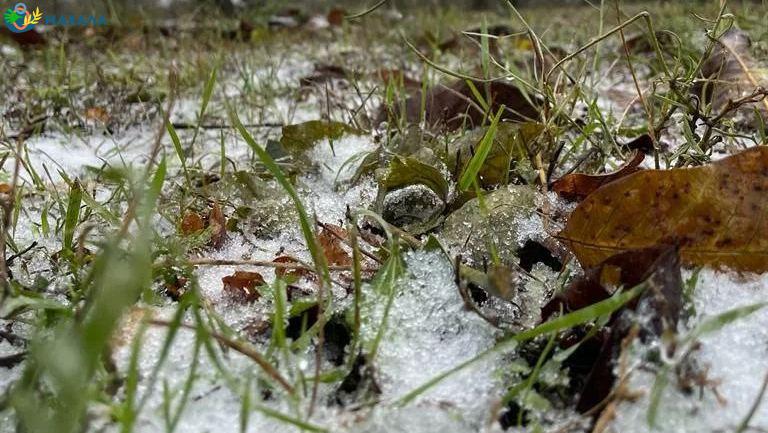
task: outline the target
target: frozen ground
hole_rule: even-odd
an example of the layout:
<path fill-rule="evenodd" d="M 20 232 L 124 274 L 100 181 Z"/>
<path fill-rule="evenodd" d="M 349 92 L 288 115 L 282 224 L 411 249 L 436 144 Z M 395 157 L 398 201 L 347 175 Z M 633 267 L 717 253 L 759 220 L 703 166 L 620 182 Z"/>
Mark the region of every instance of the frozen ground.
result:
<path fill-rule="evenodd" d="M 382 392 L 376 405 L 349 411 L 334 405 L 322 405 L 307 422 L 330 431 L 391 432 L 471 432 L 500 430 L 495 418 L 504 387 L 505 356 L 492 356 L 449 378 L 404 408 L 397 405 L 397 399 L 430 379 L 493 346 L 498 331 L 465 308 L 455 284 L 452 268 L 445 257 L 438 253 L 416 252 L 406 255 L 407 274 L 400 279 L 388 319 L 388 329 L 379 349 L 376 374 Z M 628 385 L 640 397 L 619 404 L 609 431 L 624 432 L 664 431 L 671 432 L 729 431 L 741 422 L 757 399 L 765 372 L 764 361 L 768 347 L 768 308 L 701 337 L 701 345 L 688 359 L 706 371 L 707 383 L 689 393 L 680 392 L 673 377 L 661 396 L 657 418 L 657 429 L 651 430 L 647 423 L 648 403 L 657 372 L 633 368 Z M 208 357 L 197 347 L 193 332 L 180 330 L 160 371 L 154 390 L 147 387 L 167 333 L 161 328 L 149 328 L 141 338 L 139 396 L 149 396 L 135 429 L 141 432 L 165 432 L 163 391 L 181 397 L 191 369 L 196 371 L 187 406 L 180 416 L 177 432 L 238 431 L 241 400 L 246 384 L 257 388 L 252 361 L 233 352 L 221 358 L 236 381 L 228 382 Z M 319 169 L 297 180 L 303 202 L 323 222 L 343 221 L 346 207 L 367 207 L 377 192 L 373 179 L 365 179 L 351 189 L 335 191 L 336 181 L 348 177 L 353 167 L 338 172 L 349 158 L 374 149 L 370 137 L 350 135 L 335 141 L 333 152 L 327 142 L 319 143 L 311 155 Z M 150 130 L 136 129 L 114 138 L 95 135 L 69 140 L 60 135 L 37 137 L 28 143 L 36 170 L 52 163 L 72 177 L 87 165 L 140 163 L 151 140 Z M 733 308 L 763 302 L 768 281 L 765 277 L 734 275 L 705 270 L 699 276 L 691 306 L 696 314 L 682 327 L 681 336 L 705 320 Z M 309 260 L 300 234 L 296 228 L 271 239 L 248 239 L 233 234 L 222 249 L 206 256 L 215 259 L 272 260 L 279 252 Z M 247 266 L 200 267 L 196 273 L 203 293 L 228 325 L 238 330 L 269 314 L 270 306 L 261 302 L 247 307 L 228 304 L 221 292 L 221 278 Z M 300 432 L 298 427 L 274 418 L 274 411 L 302 419 L 306 411 L 279 393 L 263 404 L 265 410 L 250 414 L 247 431 Z M 116 354 L 118 368 L 127 369 L 131 354 L 131 336 L 135 336 L 142 313 L 169 319 L 176 307 L 170 302 L 165 306 L 135 308 L 123 328 L 124 342 Z M 385 303 L 381 300 L 368 311 L 363 333 L 369 338 L 376 333 Z M 303 374 L 311 374 L 314 358 L 309 351 L 290 360 Z M 759 404 L 750 424 L 751 428 L 768 428 L 768 407 Z M 232 137 L 227 150 L 235 158 L 245 158 L 248 152 L 245 143 Z M 19 366 L 0 374 L 4 389 L 17 379 L 23 367 Z M 321 386 L 320 402 L 332 400 L 334 387 Z M 96 425 L 106 425 L 102 410 L 95 406 Z M 4 431 L 13 430 L 13 418 L 5 415 Z M 349 302 L 344 293 L 334 293 L 342 305 Z M 6 341 L 2 352 L 14 352 Z M 25 240 L 42 240 L 28 233 Z"/>

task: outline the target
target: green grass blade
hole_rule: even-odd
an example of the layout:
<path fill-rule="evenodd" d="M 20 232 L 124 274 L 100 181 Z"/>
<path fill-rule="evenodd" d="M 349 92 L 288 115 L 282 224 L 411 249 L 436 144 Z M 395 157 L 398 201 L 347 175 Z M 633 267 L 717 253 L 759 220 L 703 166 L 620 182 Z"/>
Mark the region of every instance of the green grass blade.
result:
<path fill-rule="evenodd" d="M 304 431 L 323 433 L 329 432 L 324 428 L 301 420 L 290 416 L 265 406 L 254 404 L 254 409 L 269 417 L 279 420 L 285 423 L 293 425 Z"/>
<path fill-rule="evenodd" d="M 468 163 L 467 167 L 462 174 L 459 181 L 459 186 L 462 191 L 468 191 L 476 180 L 478 174 L 491 150 L 496 134 L 498 126 L 504 107 L 502 106 L 494 117 L 488 129 L 482 139 L 475 154 Z"/>
<path fill-rule="evenodd" d="M 325 281 L 330 285 L 330 276 L 327 264 L 324 256 L 319 249 L 308 215 L 295 189 L 269 154 L 260 146 L 255 141 L 251 135 L 243 125 L 234 110 L 230 110 L 230 117 L 235 127 L 247 143 L 254 151 L 265 166 L 278 182 L 286 191 L 293 202 L 299 217 L 299 223 L 306 243 L 314 262 L 316 270 Z"/>
<path fill-rule="evenodd" d="M 646 287 L 645 282 L 634 288 L 592 305 L 549 321 L 529 330 L 509 336 L 501 340 L 493 347 L 462 363 L 457 366 L 438 375 L 424 384 L 409 392 L 398 400 L 399 405 L 404 406 L 426 391 L 439 383 L 446 378 L 462 370 L 484 358 L 494 353 L 513 348 L 518 344 L 540 336 L 570 328 L 587 323 L 600 317 L 614 312 L 639 295 Z"/>
<path fill-rule="evenodd" d="M 63 246 L 65 250 L 73 251 L 73 239 L 75 230 L 79 220 L 82 197 L 82 188 L 79 181 L 75 180 L 71 185 L 67 209 L 66 212 L 64 224 L 64 229 Z"/>
<path fill-rule="evenodd" d="M 218 67 L 214 67 L 205 85 L 203 92 L 202 101 L 200 111 L 198 116 L 198 120 L 191 142 L 191 146 L 194 146 L 200 130 L 206 110 L 212 96 L 215 85 L 217 78 L 217 71 Z"/>
<path fill-rule="evenodd" d="M 184 175 L 187 187 L 191 189 L 191 180 L 186 163 L 186 158 L 179 138 L 177 133 L 175 129 L 169 120 L 166 124 L 166 128 L 168 133 L 170 137 L 176 153 L 180 161 Z"/>

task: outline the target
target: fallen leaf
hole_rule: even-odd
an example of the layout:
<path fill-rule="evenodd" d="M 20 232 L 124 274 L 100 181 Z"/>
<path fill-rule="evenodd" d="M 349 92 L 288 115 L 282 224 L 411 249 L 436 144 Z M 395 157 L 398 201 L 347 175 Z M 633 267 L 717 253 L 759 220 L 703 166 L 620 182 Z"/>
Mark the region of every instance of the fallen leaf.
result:
<path fill-rule="evenodd" d="M 571 173 L 553 182 L 551 189 L 560 196 L 568 200 L 575 201 L 581 201 L 600 187 L 606 184 L 629 175 L 640 170 L 639 165 L 645 158 L 645 154 L 639 151 L 635 150 L 631 159 L 624 165 L 614 172 L 604 174 L 592 175 L 581 173 Z"/>
<path fill-rule="evenodd" d="M 207 223 L 211 230 L 211 245 L 215 248 L 220 248 L 226 239 L 226 219 L 218 203 L 214 203 L 208 214 Z"/>
<path fill-rule="evenodd" d="M 187 211 L 184 215 L 181 222 L 181 233 L 187 236 L 194 234 L 204 230 L 205 226 L 203 219 L 197 212 Z"/>
<path fill-rule="evenodd" d="M 385 84 L 392 82 L 397 85 L 401 85 L 405 88 L 414 91 L 420 89 L 422 85 L 421 81 L 411 78 L 401 70 L 397 69 L 380 69 L 374 73 L 372 78 L 380 79 Z"/>
<path fill-rule="evenodd" d="M 380 182 L 378 195 L 375 206 L 386 221 L 413 234 L 421 234 L 434 228 L 439 224 L 448 198 L 449 186 L 448 181 L 438 169 L 411 157 L 403 158 L 396 156 L 392 161 L 386 174 Z"/>
<path fill-rule="evenodd" d="M 109 121 L 110 117 L 106 110 L 102 107 L 91 107 L 86 109 L 85 114 L 85 118 L 89 120 L 100 121 L 98 122 L 106 123 Z"/>
<path fill-rule="evenodd" d="M 512 163 L 529 157 L 528 151 L 534 148 L 534 142 L 544 129 L 543 125 L 534 122 L 518 123 L 500 122 L 489 151 L 482 165 L 477 174 L 477 179 L 481 187 L 488 188 L 501 184 L 509 183 L 511 168 Z M 488 129 L 486 126 L 470 131 L 448 145 L 445 163 L 454 176 L 454 180 L 458 181 L 461 175 L 467 167 L 478 148 Z"/>
<path fill-rule="evenodd" d="M 261 274 L 257 272 L 243 271 L 235 271 L 233 275 L 226 276 L 222 278 L 223 288 L 224 293 L 230 298 L 242 302 L 252 302 L 256 300 L 260 297 L 260 293 L 256 289 L 257 286 L 264 285 L 265 281 Z"/>
<path fill-rule="evenodd" d="M 181 297 L 186 291 L 186 285 L 188 281 L 186 278 L 178 274 L 170 272 L 168 272 L 163 275 L 163 283 L 165 290 L 165 294 L 170 298 L 175 301 L 179 301 Z"/>
<path fill-rule="evenodd" d="M 275 267 L 275 273 L 276 277 L 281 278 L 294 277 L 297 279 L 304 277 L 312 276 L 313 275 L 309 270 L 305 269 L 294 269 L 278 267 Z M 272 260 L 275 263 L 300 264 L 298 260 L 292 257 L 288 256 L 280 256 Z"/>
<path fill-rule="evenodd" d="M 350 255 L 343 247 L 340 238 L 347 238 L 346 230 L 338 226 L 330 224 L 323 224 L 323 227 L 318 236 L 318 241 L 324 252 L 328 264 L 335 265 L 341 265 L 346 266 L 352 263 Z"/>
<path fill-rule="evenodd" d="M 406 100 L 404 118 L 411 123 L 420 123 L 422 112 L 422 99 L 425 103 L 424 115 L 427 126 L 431 129 L 454 131 L 465 125 L 470 129 L 481 125 L 487 120 L 485 111 L 476 98 L 467 80 L 460 80 L 447 85 L 438 85 L 432 88 L 423 97 L 421 91 Z M 538 110 L 520 89 L 513 85 L 502 81 L 496 81 L 489 83 L 475 81 L 471 83 L 487 102 L 491 113 L 497 112 L 502 105 L 506 107 L 501 116 L 502 120 L 524 121 L 538 118 Z M 378 121 L 385 121 L 389 117 L 386 108 L 379 113 Z M 399 108 L 395 107 L 395 116 L 400 116 Z M 486 94 L 486 84 L 490 92 Z"/>
<path fill-rule="evenodd" d="M 752 93 L 761 88 L 768 89 L 768 73 L 765 68 L 760 68 L 749 52 L 751 41 L 747 33 L 734 28 L 729 30 L 721 37 L 712 54 L 702 66 L 701 70 L 704 77 L 709 80 L 701 90 L 705 99 L 710 100 L 716 112 L 725 109 L 731 101 L 735 101 Z M 763 119 L 768 119 L 768 100 L 764 98 L 746 104 L 737 111 L 742 113 L 749 118 L 754 118 L 754 108 L 758 109 Z M 760 122 L 754 119 L 759 124 Z"/>
<path fill-rule="evenodd" d="M 542 309 L 542 320 L 544 321 L 561 311 L 567 313 L 575 311 L 609 298 L 620 287 L 630 288 L 639 284 L 649 276 L 649 271 L 662 253 L 672 248 L 660 246 L 637 250 L 625 251 L 610 257 L 596 266 L 585 270 L 584 275 L 572 281 L 567 288 L 553 297 Z"/>
<path fill-rule="evenodd" d="M 333 7 L 328 13 L 326 18 L 328 22 L 331 26 L 341 27 L 343 23 L 347 12 L 343 9 L 338 7 Z"/>
<path fill-rule="evenodd" d="M 301 87 L 309 87 L 324 83 L 336 79 L 345 79 L 349 77 L 353 77 L 356 76 L 340 66 L 336 65 L 315 65 L 315 71 L 310 75 L 300 78 L 299 82 Z"/>
<path fill-rule="evenodd" d="M 0 183 L 0 193 L 4 194 L 8 194 L 9 193 L 12 191 L 12 186 L 6 183 Z"/>
<path fill-rule="evenodd" d="M 361 132 L 344 123 L 331 121 L 315 120 L 298 124 L 282 126 L 282 135 L 280 143 L 286 151 L 294 155 L 300 154 L 308 150 L 317 142 L 323 139 L 338 139 L 348 133 L 353 133 L 358 134 Z"/>
<path fill-rule="evenodd" d="M 0 29 L 0 35 L 9 38 L 22 47 L 41 47 L 47 45 L 47 40 L 37 29 L 33 29 L 19 33 L 12 32 L 3 25 Z"/>
<path fill-rule="evenodd" d="M 682 307 L 682 279 L 680 271 L 680 260 L 675 247 L 654 247 L 646 249 L 623 252 L 609 258 L 594 268 L 588 269 L 584 276 L 573 281 L 566 290 L 542 308 L 542 321 L 561 311 L 567 313 L 581 309 L 611 297 L 620 286 L 628 289 L 645 282 L 646 289 L 638 299 L 613 315 L 606 327 L 581 343 L 563 365 L 568 368 L 572 383 L 580 384 L 575 392 L 578 396 L 576 407 L 579 412 L 584 413 L 592 410 L 610 394 L 615 380 L 613 364 L 620 352 L 622 341 L 638 326 L 640 338 L 657 338 L 668 332 L 675 332 Z M 561 338 L 560 344 L 566 348 L 580 341 L 577 330 L 572 330 Z M 639 314 L 647 320 L 637 321 Z"/>
<path fill-rule="evenodd" d="M 644 170 L 604 185 L 582 201 L 569 217 L 566 228 L 557 236 L 568 244 L 584 268 L 591 268 L 618 252 L 664 245 L 678 245 L 683 262 L 689 264 L 731 268 L 738 271 L 768 272 L 768 219 L 763 217 L 767 206 L 764 195 L 768 188 L 768 147 L 758 146 L 706 166 L 690 168 L 663 170 Z"/>

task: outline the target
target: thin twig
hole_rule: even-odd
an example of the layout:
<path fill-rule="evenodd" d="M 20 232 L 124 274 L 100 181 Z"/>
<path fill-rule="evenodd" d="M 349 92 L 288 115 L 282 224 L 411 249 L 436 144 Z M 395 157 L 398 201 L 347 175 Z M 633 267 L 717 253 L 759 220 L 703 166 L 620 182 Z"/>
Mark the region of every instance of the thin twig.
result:
<path fill-rule="evenodd" d="M 380 1 L 371 7 L 359 13 L 354 14 L 345 16 L 345 19 L 349 20 L 356 19 L 363 17 L 373 12 L 385 4 L 388 0 L 380 0 Z"/>
<path fill-rule="evenodd" d="M 205 258 L 189 259 L 188 264 L 195 266 L 236 266 L 240 265 L 249 266 L 277 268 L 282 269 L 303 270 L 315 272 L 315 268 L 299 263 L 290 263 L 286 262 L 282 263 L 270 261 L 258 260 L 217 259 Z M 352 270 L 352 265 L 329 265 L 328 269 L 332 271 L 347 271 Z M 373 272 L 377 269 L 364 269 L 363 272 Z"/>
<path fill-rule="evenodd" d="M 234 129 L 235 127 L 231 125 L 227 124 L 202 124 L 198 126 L 197 124 L 180 122 L 174 122 L 170 124 L 174 127 L 172 128 L 179 130 L 200 128 L 201 129 Z M 245 127 L 254 129 L 259 128 L 277 128 L 285 126 L 285 124 L 277 122 L 265 122 L 267 123 L 244 124 Z"/>
<path fill-rule="evenodd" d="M 291 394 L 294 394 L 295 391 L 292 385 L 258 352 L 248 344 L 240 341 L 230 339 L 212 330 L 207 330 L 208 333 L 221 344 L 242 354 L 251 359 L 258 365 L 272 378 Z M 150 319 L 147 323 L 157 326 L 169 327 L 173 325 L 170 321 L 155 319 Z M 196 331 L 198 327 L 188 324 L 183 323 L 178 325 L 182 328 Z"/>
<path fill-rule="evenodd" d="M 742 433 L 748 429 L 751 420 L 757 411 L 761 404 L 764 397 L 765 393 L 768 388 L 768 373 L 766 373 L 763 380 L 760 390 L 748 413 L 736 429 L 734 433 Z"/>

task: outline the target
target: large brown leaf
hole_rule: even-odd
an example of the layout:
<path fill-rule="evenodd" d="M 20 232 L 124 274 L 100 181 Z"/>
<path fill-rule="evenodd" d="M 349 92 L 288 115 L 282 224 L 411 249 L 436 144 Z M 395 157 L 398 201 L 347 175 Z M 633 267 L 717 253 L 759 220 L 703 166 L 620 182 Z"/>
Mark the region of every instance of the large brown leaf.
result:
<path fill-rule="evenodd" d="M 712 54 L 702 66 L 702 75 L 710 81 L 701 89 L 704 97 L 711 100 L 712 105 L 716 113 L 728 109 L 731 103 L 749 95 L 761 88 L 768 88 L 768 73 L 765 69 L 760 67 L 750 53 L 751 41 L 748 35 L 744 31 L 734 28 L 727 31 L 719 40 Z M 751 119 L 755 116 L 755 108 L 763 119 L 768 118 L 768 99 L 757 97 L 751 102 L 746 104 L 737 111 L 742 113 L 746 118 Z M 753 119 L 756 126 L 762 123 Z"/>
<path fill-rule="evenodd" d="M 768 220 L 765 216 L 768 204 L 764 194 L 768 189 L 768 146 L 750 149 L 707 166 L 683 169 L 641 171 L 607 184 L 590 195 L 574 210 L 559 238 L 567 242 L 584 268 L 592 267 L 618 252 L 662 245 L 679 245 L 682 260 L 689 264 L 731 268 L 735 270 L 759 272 L 768 271 Z"/>
<path fill-rule="evenodd" d="M 408 122 L 417 123 L 421 120 L 422 112 L 422 98 L 424 102 L 424 116 L 427 126 L 431 129 L 453 131 L 465 126 L 471 128 L 482 125 L 487 118 L 485 113 L 466 80 L 458 80 L 449 85 L 439 85 L 429 90 L 423 98 L 420 92 L 408 98 L 405 104 L 405 113 L 395 113 L 395 115 L 404 115 Z M 486 83 L 475 81 L 472 83 L 477 91 L 481 93 L 488 104 L 490 113 L 494 113 L 503 105 L 505 109 L 501 116 L 502 120 L 524 121 L 538 118 L 539 110 L 529 101 L 531 97 L 524 94 L 520 89 L 513 85 L 502 81 L 487 83 L 488 87 L 486 92 Z M 379 122 L 387 119 L 387 110 L 382 110 L 378 118 Z"/>

